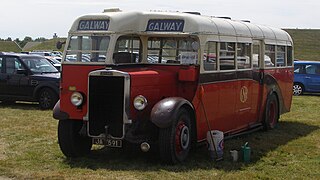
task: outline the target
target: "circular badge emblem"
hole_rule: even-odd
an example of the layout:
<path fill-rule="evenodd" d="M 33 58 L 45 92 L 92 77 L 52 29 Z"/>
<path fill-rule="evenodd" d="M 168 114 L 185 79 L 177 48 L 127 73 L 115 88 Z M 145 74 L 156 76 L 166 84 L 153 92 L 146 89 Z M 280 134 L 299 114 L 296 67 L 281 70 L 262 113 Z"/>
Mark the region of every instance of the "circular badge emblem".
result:
<path fill-rule="evenodd" d="M 243 104 L 244 103 L 247 101 L 248 97 L 248 88 L 246 86 L 242 86 L 241 90 L 240 91 L 240 100 Z"/>

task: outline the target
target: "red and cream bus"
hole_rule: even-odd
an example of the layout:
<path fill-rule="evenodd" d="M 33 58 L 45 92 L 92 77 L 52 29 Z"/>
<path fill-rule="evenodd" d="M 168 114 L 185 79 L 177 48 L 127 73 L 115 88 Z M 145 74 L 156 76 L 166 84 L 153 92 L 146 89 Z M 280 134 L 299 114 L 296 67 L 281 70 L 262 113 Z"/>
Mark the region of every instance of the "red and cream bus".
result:
<path fill-rule="evenodd" d="M 260 128 L 271 129 L 275 127 L 281 114 L 290 111 L 292 96 L 293 68 L 293 43 L 291 37 L 284 30 L 253 24 L 249 22 L 201 15 L 197 13 L 167 12 L 124 12 L 111 8 L 102 13 L 85 15 L 75 20 L 69 32 L 63 55 L 60 100 L 55 106 L 53 114 L 54 118 L 59 120 L 58 131 L 58 139 L 60 147 L 65 156 L 70 157 L 84 156 L 89 153 L 93 144 L 122 148 L 128 143 L 139 144 L 142 150 L 157 149 L 162 160 L 168 163 L 178 163 L 186 159 L 191 148 L 198 143 L 205 141 L 207 130 L 222 130 L 226 138 Z"/>

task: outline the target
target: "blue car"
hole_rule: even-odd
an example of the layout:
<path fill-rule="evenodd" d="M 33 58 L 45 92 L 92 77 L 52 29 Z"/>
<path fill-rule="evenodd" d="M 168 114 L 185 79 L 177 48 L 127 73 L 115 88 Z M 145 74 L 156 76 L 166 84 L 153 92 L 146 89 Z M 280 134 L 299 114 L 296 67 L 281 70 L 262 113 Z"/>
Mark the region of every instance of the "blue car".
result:
<path fill-rule="evenodd" d="M 320 62 L 310 61 L 295 61 L 294 64 L 294 80 L 293 91 L 293 95 L 300 95 L 304 93 L 305 92 L 320 92 Z"/>

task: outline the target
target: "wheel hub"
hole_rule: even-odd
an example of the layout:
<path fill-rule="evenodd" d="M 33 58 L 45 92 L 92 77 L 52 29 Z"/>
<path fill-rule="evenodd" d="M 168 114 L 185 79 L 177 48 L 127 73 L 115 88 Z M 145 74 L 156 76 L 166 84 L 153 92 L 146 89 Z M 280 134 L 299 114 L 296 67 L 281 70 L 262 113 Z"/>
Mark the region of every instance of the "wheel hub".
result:
<path fill-rule="evenodd" d="M 298 85 L 294 85 L 293 88 L 293 94 L 296 95 L 300 95 L 302 92 L 302 87 Z"/>
<path fill-rule="evenodd" d="M 187 149 L 189 145 L 190 139 L 190 132 L 188 126 L 187 126 L 182 122 L 180 122 L 177 127 L 176 130 L 176 152 L 179 153 Z"/>
<path fill-rule="evenodd" d="M 187 148 L 189 144 L 189 130 L 187 126 L 184 126 L 181 131 L 180 142 L 181 146 L 183 150 L 187 149 Z"/>

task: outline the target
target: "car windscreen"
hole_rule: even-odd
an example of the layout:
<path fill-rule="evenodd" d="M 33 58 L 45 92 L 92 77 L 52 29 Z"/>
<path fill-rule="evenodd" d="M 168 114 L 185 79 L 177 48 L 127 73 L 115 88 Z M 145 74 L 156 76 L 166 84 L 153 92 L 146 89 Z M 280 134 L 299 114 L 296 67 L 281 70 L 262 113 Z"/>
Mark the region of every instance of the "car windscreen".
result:
<path fill-rule="evenodd" d="M 44 58 L 40 57 L 26 57 L 22 58 L 23 61 L 33 73 L 37 74 L 46 73 L 54 73 L 58 72 L 56 68 L 49 62 Z"/>

